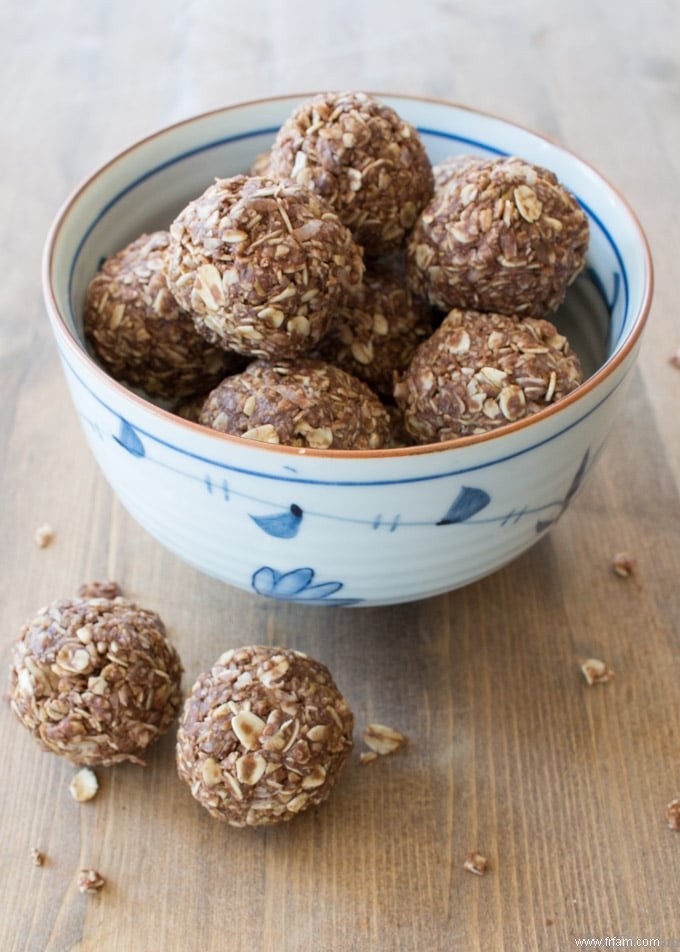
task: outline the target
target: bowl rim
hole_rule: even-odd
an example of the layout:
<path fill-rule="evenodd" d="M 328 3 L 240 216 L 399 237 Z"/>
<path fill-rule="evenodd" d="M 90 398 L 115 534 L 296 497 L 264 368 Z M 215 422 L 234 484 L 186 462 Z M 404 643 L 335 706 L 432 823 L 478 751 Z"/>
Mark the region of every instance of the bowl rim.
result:
<path fill-rule="evenodd" d="M 79 362 L 85 364 L 106 387 L 138 408 L 167 423 L 223 445 L 249 448 L 283 456 L 353 460 L 398 458 L 438 454 L 495 441 L 535 426 L 579 402 L 593 392 L 623 364 L 639 343 L 648 319 L 654 291 L 654 269 L 649 243 L 638 217 L 629 202 L 617 188 L 589 162 L 551 136 L 497 114 L 438 97 L 390 92 L 367 92 L 379 100 L 396 99 L 452 108 L 512 127 L 552 146 L 583 167 L 611 192 L 626 212 L 642 253 L 644 280 L 640 306 L 629 335 L 619 350 L 573 391 L 555 403 L 519 420 L 507 423 L 493 430 L 440 442 L 392 448 L 351 450 L 318 449 L 260 442 L 217 431 L 186 419 L 150 401 L 113 378 L 91 357 L 84 344 L 70 328 L 60 310 L 52 281 L 54 255 L 62 229 L 75 203 L 92 185 L 125 157 L 159 137 L 230 111 L 295 99 L 301 102 L 320 93 L 314 92 L 290 93 L 242 101 L 204 111 L 161 127 L 129 144 L 92 171 L 73 188 L 57 211 L 48 232 L 42 254 L 41 269 L 43 295 L 55 334 Z"/>

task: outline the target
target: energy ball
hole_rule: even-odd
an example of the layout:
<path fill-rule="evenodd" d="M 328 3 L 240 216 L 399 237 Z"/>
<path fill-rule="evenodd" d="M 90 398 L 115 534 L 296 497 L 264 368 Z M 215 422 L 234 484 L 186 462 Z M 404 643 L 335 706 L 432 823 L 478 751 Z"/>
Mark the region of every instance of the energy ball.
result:
<path fill-rule="evenodd" d="M 180 213 L 171 226 L 171 245 L 167 274 L 168 284 L 181 306 L 192 312 L 197 331 L 210 342 L 246 355 L 277 359 L 295 356 L 312 349 L 328 328 L 332 312 L 360 282 L 364 271 L 361 249 L 324 199 L 292 182 L 275 182 L 265 178 L 240 175 L 218 180 Z"/>
<path fill-rule="evenodd" d="M 253 362 L 241 373 L 227 378 L 208 396 L 199 415 L 199 423 L 219 431 L 262 442 L 317 449 L 380 449 L 388 443 L 390 429 L 388 416 L 379 399 L 366 384 L 340 368 L 317 359 L 301 358 L 293 361 L 275 363 L 259 360 Z"/>
<path fill-rule="evenodd" d="M 506 158 L 484 162 L 472 162 L 462 168 L 438 191 L 419 219 L 408 240 L 407 270 L 410 287 L 443 311 L 456 307 L 508 314 L 542 316 L 555 311 L 565 297 L 567 288 L 584 266 L 589 236 L 588 219 L 575 198 L 559 183 L 554 173 L 516 158 Z"/>
<path fill-rule="evenodd" d="M 10 676 L 10 697 L 12 709 L 43 749 L 63 756 L 76 765 L 107 766 L 126 761 L 144 765 L 142 757 L 147 747 L 172 726 L 181 705 L 180 683 L 182 668 L 178 654 L 166 636 L 165 627 L 159 616 L 121 597 L 60 599 L 47 606 L 25 625 L 14 647 Z"/>
<path fill-rule="evenodd" d="M 335 314 L 329 331 L 322 340 L 316 352 L 318 356 L 363 380 L 379 395 L 392 397 L 393 373 L 406 367 L 419 343 L 431 334 L 432 326 L 429 307 L 420 299 L 413 296 L 401 277 L 386 269 L 367 271 L 360 289 Z"/>
<path fill-rule="evenodd" d="M 150 395 L 166 399 L 183 398 L 200 391 L 207 391 L 228 373 L 240 366 L 240 358 L 210 344 L 196 332 L 191 315 L 178 305 L 168 288 L 164 272 L 169 242 L 168 232 L 161 231 L 141 236 L 122 250 L 106 259 L 87 289 L 84 313 L 84 333 L 96 356 L 110 375 L 120 381 L 141 389 Z"/>
<path fill-rule="evenodd" d="M 269 825 L 287 820 L 327 799 L 352 749 L 353 715 L 326 666 L 297 651 L 274 647 L 244 647 L 224 653 L 210 671 L 199 676 L 185 704 L 177 736 L 177 767 L 180 778 L 188 783 L 195 798 L 216 818 L 238 827 Z"/>
<path fill-rule="evenodd" d="M 394 391 L 395 399 L 403 411 L 406 428 L 419 443 L 432 443 L 486 432 L 528 416 L 559 400 L 578 386 L 583 378 L 578 357 L 571 349 L 567 339 L 547 320 L 528 317 L 520 320 L 506 315 L 453 309 L 430 338 L 418 348 L 408 369 L 397 380 Z"/>
<path fill-rule="evenodd" d="M 301 104 L 280 128 L 270 152 L 269 174 L 275 177 L 289 178 L 323 196 L 331 205 L 369 256 L 375 256 L 399 246 L 414 224 L 419 213 L 432 196 L 433 184 L 431 165 L 417 130 L 399 117 L 393 109 L 362 93 L 323 93 Z"/>

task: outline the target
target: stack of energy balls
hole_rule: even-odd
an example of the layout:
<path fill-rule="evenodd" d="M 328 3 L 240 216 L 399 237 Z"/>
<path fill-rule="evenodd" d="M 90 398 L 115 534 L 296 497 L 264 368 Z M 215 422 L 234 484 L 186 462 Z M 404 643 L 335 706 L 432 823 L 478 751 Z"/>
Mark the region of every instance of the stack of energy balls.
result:
<path fill-rule="evenodd" d="M 578 203 L 550 171 L 517 158 L 454 157 L 433 168 L 416 129 L 375 98 L 360 92 L 321 94 L 301 104 L 282 125 L 268 154 L 258 157 L 250 173 L 217 180 L 180 212 L 167 231 L 143 236 L 107 260 L 87 290 L 84 330 L 93 352 L 112 376 L 168 403 L 176 412 L 213 429 L 256 441 L 325 450 L 369 450 L 432 443 L 486 432 L 534 413 L 565 396 L 583 381 L 579 359 L 549 319 L 584 265 L 589 235 L 587 218 Z"/>

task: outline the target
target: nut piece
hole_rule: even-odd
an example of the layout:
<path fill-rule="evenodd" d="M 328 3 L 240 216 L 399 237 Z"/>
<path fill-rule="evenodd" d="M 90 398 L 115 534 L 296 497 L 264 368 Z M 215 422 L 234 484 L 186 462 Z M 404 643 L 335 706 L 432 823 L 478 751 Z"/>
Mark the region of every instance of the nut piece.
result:
<path fill-rule="evenodd" d="M 453 309 L 427 341 L 419 345 L 407 369 L 400 375 L 395 375 L 394 397 L 403 412 L 405 428 L 420 443 L 438 442 L 487 432 L 535 413 L 556 402 L 576 388 L 583 379 L 580 363 L 565 337 L 549 321 L 531 317 L 519 319 L 498 313 Z"/>
<path fill-rule="evenodd" d="M 177 767 L 180 778 L 187 782 L 194 797 L 216 818 L 238 827 L 268 825 L 288 820 L 300 812 L 326 801 L 352 749 L 353 716 L 325 665 L 300 653 L 281 647 L 244 647 L 224 653 L 210 671 L 199 676 L 184 706 L 177 738 Z"/>
<path fill-rule="evenodd" d="M 177 303 L 168 288 L 165 276 L 169 241 L 168 232 L 157 232 L 150 235 L 143 235 L 106 260 L 88 288 L 84 313 L 84 328 L 88 342 L 106 370 L 116 379 L 141 389 L 152 396 L 175 400 L 206 392 L 227 374 L 242 367 L 242 359 L 207 341 L 196 332 L 191 315 Z"/>
<path fill-rule="evenodd" d="M 49 524 L 47 523 L 35 529 L 34 538 L 36 545 L 40 548 L 46 548 L 51 544 L 55 536 L 54 528 Z"/>
<path fill-rule="evenodd" d="M 614 679 L 616 674 L 602 661 L 597 659 L 592 658 L 587 660 L 581 665 L 581 669 L 587 682 L 591 686 L 600 683 L 604 683 Z"/>
<path fill-rule="evenodd" d="M 541 316 L 555 311 L 564 299 L 567 288 L 584 266 L 589 237 L 588 219 L 575 198 L 558 181 L 553 173 L 515 157 L 461 162 L 460 166 L 439 177 L 447 183 L 437 189 L 431 203 L 423 210 L 408 240 L 407 268 L 410 287 L 443 311 L 456 307 L 516 315 L 535 314 Z"/>
<path fill-rule="evenodd" d="M 199 415 L 199 422 L 216 430 L 263 442 L 316 449 L 379 449 L 386 445 L 390 436 L 390 419 L 378 398 L 365 383 L 338 367 L 313 358 L 300 358 L 272 363 L 261 360 L 254 361 L 241 373 L 225 379 L 207 398 Z"/>
<path fill-rule="evenodd" d="M 196 329 L 207 341 L 252 357 L 289 358 L 311 350 L 328 329 L 334 310 L 343 302 L 346 294 L 359 285 L 363 274 L 362 251 L 324 199 L 289 180 L 278 183 L 266 178 L 241 176 L 218 180 L 184 209 L 171 225 L 171 243 L 167 272 L 168 283 L 179 304 L 192 313 Z"/>
<path fill-rule="evenodd" d="M 488 866 L 488 859 L 477 851 L 473 850 L 463 864 L 463 868 L 474 875 L 482 876 L 486 873 Z"/>
<path fill-rule="evenodd" d="M 374 723 L 368 725 L 361 733 L 361 737 L 374 754 L 383 756 L 391 754 L 407 744 L 407 739 L 403 734 L 391 728 L 380 724 Z"/>
<path fill-rule="evenodd" d="M 669 803 L 666 808 L 666 818 L 670 829 L 676 831 L 680 831 L 680 798 L 676 798 Z"/>
<path fill-rule="evenodd" d="M 623 578 L 627 578 L 635 574 L 637 567 L 637 562 L 631 554 L 624 551 L 616 554 L 612 562 L 612 569 L 615 574 Z"/>
<path fill-rule="evenodd" d="M 79 891 L 84 894 L 93 894 L 102 889 L 105 884 L 105 880 L 97 870 L 92 868 L 80 869 L 76 880 Z"/>
<path fill-rule="evenodd" d="M 33 865 L 38 867 L 42 867 L 45 861 L 45 857 L 44 853 L 40 851 L 36 846 L 31 849 L 31 854 Z"/>
<path fill-rule="evenodd" d="M 74 799 L 79 802 L 83 802 L 91 800 L 97 794 L 99 786 L 96 774 L 90 769 L 86 767 L 80 769 L 73 777 L 69 785 L 69 792 Z"/>
<path fill-rule="evenodd" d="M 147 747 L 172 725 L 181 703 L 180 681 L 182 669 L 179 656 L 167 638 L 163 623 L 159 616 L 119 597 L 112 600 L 104 598 L 61 599 L 42 609 L 24 627 L 14 647 L 10 678 L 10 700 L 12 709 L 43 749 L 62 755 L 78 766 L 110 765 L 128 760 L 143 765 L 141 757 Z"/>
<path fill-rule="evenodd" d="M 433 178 L 430 162 L 417 130 L 400 118 L 394 110 L 364 93 L 341 92 L 321 94 L 299 105 L 278 132 L 269 156 L 268 173 L 277 178 L 288 178 L 322 196 L 330 205 L 368 255 L 378 255 L 398 247 L 413 226 L 420 211 L 433 193 Z"/>
<path fill-rule="evenodd" d="M 669 363 L 676 369 L 680 369 L 680 348 L 678 348 L 671 356 L 669 359 Z"/>

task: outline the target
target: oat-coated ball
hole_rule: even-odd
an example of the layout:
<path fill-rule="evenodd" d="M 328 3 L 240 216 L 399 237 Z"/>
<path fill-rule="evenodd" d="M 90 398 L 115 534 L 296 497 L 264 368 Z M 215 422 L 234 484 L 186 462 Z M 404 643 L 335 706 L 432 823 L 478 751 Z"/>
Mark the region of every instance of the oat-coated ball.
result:
<path fill-rule="evenodd" d="M 180 682 L 182 669 L 178 653 L 167 638 L 164 624 L 158 615 L 122 598 L 91 598 L 59 599 L 41 610 L 25 625 L 15 645 L 10 673 L 11 708 L 45 750 L 62 755 L 76 765 L 107 766 L 126 761 L 142 764 L 145 749 L 171 726 L 181 706 Z"/>
<path fill-rule="evenodd" d="M 408 240 L 407 264 L 408 278 L 413 291 L 427 298 L 433 306 L 446 310 L 457 307 L 511 314 L 544 316 L 556 310 L 563 300 L 568 286 L 583 268 L 589 235 L 588 220 L 575 198 L 559 183 L 554 173 L 514 157 L 468 164 L 452 176 L 448 184 L 438 189 L 416 224 Z"/>
<path fill-rule="evenodd" d="M 263 442 L 316 449 L 379 449 L 386 445 L 389 437 L 389 422 L 386 412 L 379 399 L 366 384 L 339 368 L 318 359 L 299 358 L 293 361 L 270 362 L 259 360 L 252 362 L 243 372 L 225 379 L 207 398 L 199 415 L 199 422 L 219 431 Z"/>
<path fill-rule="evenodd" d="M 325 665 L 301 653 L 285 648 L 251 646 L 225 652 L 210 671 L 199 676 L 185 704 L 177 737 L 177 765 L 180 778 L 188 783 L 195 798 L 216 818 L 238 827 L 268 825 L 292 819 L 297 813 L 326 801 L 352 749 L 353 715 Z"/>
<path fill-rule="evenodd" d="M 394 110 L 365 93 L 341 92 L 320 94 L 300 104 L 280 128 L 270 152 L 269 173 L 275 177 L 287 177 L 323 196 L 331 205 L 369 256 L 379 255 L 400 245 L 414 224 L 419 213 L 432 196 L 433 186 L 431 164 L 417 130 L 399 117 Z"/>
<path fill-rule="evenodd" d="M 432 333 L 431 310 L 422 300 L 411 293 L 402 277 L 387 268 L 367 270 L 361 288 L 348 299 L 347 303 L 336 311 L 330 328 L 316 350 L 317 355 L 363 380 L 378 394 L 391 397 L 394 372 L 406 368 L 418 344 Z"/>
<path fill-rule="evenodd" d="M 88 287 L 84 311 L 84 328 L 86 337 L 99 361 L 114 378 L 144 391 L 149 395 L 167 399 L 184 398 L 200 391 L 207 391 L 226 375 L 241 366 L 241 359 L 209 343 L 196 332 L 191 315 L 179 305 L 168 289 L 165 274 L 169 236 L 166 231 L 142 235 L 122 250 L 106 259 Z"/>
<path fill-rule="evenodd" d="M 167 274 L 168 284 L 180 304 L 192 312 L 197 330 L 209 341 L 250 356 L 286 358 L 311 350 L 328 328 L 332 312 L 360 282 L 363 274 L 362 252 L 325 200 L 292 182 L 275 182 L 265 178 L 241 175 L 218 180 L 181 212 L 171 226 L 171 244 Z"/>
<path fill-rule="evenodd" d="M 547 320 L 528 317 L 520 320 L 506 315 L 453 309 L 432 336 L 418 348 L 409 367 L 397 380 L 394 392 L 396 401 L 403 411 L 406 428 L 419 443 L 432 443 L 486 432 L 528 416 L 557 401 L 576 388 L 582 380 L 580 363 L 565 337 Z"/>

